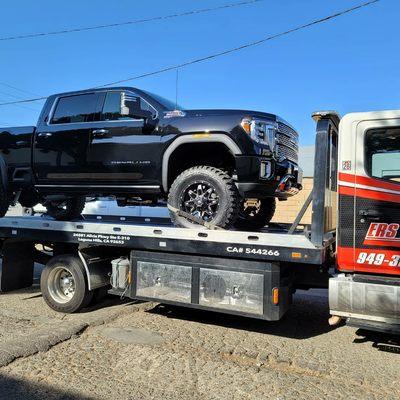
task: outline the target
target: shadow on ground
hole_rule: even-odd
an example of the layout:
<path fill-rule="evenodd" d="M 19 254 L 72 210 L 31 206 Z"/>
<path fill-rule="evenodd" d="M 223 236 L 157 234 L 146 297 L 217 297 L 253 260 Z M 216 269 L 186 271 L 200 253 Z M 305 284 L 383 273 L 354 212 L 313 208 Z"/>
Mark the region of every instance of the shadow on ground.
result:
<path fill-rule="evenodd" d="M 400 337 L 397 335 L 378 332 L 363 330 L 365 329 L 358 329 L 356 333 L 358 337 L 352 342 L 356 344 L 363 343 L 371 343 L 371 346 L 379 351 L 382 351 L 391 353 L 400 354 Z"/>
<path fill-rule="evenodd" d="M 305 296 L 296 296 L 290 310 L 286 314 L 280 321 L 268 321 L 234 315 L 225 314 L 217 312 L 201 310 L 161 304 L 146 312 L 162 315 L 171 318 L 184 320 L 242 330 L 286 337 L 296 339 L 304 339 L 324 334 L 334 329 L 328 325 L 329 311 L 328 302 L 327 298 L 319 296 Z"/>
<path fill-rule="evenodd" d="M 28 381 L 11 378 L 0 374 L 0 399 L 15 400 L 62 400 L 95 400 L 95 397 L 80 396 L 71 392 L 71 393 L 60 391 L 50 386 L 42 384 L 28 382 Z"/>

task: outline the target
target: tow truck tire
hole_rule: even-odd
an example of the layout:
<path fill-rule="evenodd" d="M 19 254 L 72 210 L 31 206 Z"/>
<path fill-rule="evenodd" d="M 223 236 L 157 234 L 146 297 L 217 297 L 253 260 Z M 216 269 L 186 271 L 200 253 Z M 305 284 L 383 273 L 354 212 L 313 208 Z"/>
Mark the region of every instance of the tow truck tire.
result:
<path fill-rule="evenodd" d="M 71 220 L 76 219 L 80 217 L 85 206 L 86 197 L 82 196 L 78 196 L 80 197 L 69 198 L 64 201 L 58 203 L 56 202 L 50 202 L 50 201 L 46 203 L 47 214 L 57 220 L 62 221 Z"/>
<path fill-rule="evenodd" d="M 232 178 L 228 173 L 220 169 L 209 166 L 195 166 L 184 171 L 175 179 L 169 191 L 168 202 L 172 207 L 186 212 L 198 218 L 222 228 L 227 229 L 233 225 L 238 215 L 240 196 Z M 202 228 L 202 226 L 170 211 L 171 219 L 175 226 L 189 228 Z M 190 211 L 192 207 L 184 205 L 192 201 L 195 205 L 203 201 L 203 205 L 196 205 L 196 210 Z M 203 213 L 203 216 L 195 215 L 196 212 Z M 197 210 L 208 210 L 202 212 Z"/>
<path fill-rule="evenodd" d="M 93 291 L 89 291 L 87 282 L 85 269 L 80 259 L 73 255 L 61 255 L 52 258 L 46 265 L 42 272 L 40 283 L 43 298 L 49 307 L 58 312 L 67 313 L 74 313 L 88 306 L 93 297 Z"/>
<path fill-rule="evenodd" d="M 270 222 L 274 215 L 276 208 L 276 198 L 265 198 L 263 199 L 252 199 L 258 202 L 257 206 L 251 207 L 246 207 L 246 201 L 249 199 L 244 199 L 241 205 L 238 218 L 235 224 L 235 227 L 240 230 L 257 230 L 261 229 Z"/>

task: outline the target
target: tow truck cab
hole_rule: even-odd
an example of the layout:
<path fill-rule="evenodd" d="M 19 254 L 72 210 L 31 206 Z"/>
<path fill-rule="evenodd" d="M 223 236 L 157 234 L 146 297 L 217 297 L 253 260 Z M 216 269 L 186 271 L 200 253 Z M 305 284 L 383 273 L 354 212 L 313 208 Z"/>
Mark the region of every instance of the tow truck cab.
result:
<path fill-rule="evenodd" d="M 379 112 L 355 113 L 346 115 L 340 122 L 339 129 L 338 178 L 337 268 L 338 275 L 330 280 L 329 292 L 331 313 L 346 318 L 348 323 L 353 325 L 381 330 L 398 331 L 400 320 L 400 154 L 400 111 L 381 111 Z"/>

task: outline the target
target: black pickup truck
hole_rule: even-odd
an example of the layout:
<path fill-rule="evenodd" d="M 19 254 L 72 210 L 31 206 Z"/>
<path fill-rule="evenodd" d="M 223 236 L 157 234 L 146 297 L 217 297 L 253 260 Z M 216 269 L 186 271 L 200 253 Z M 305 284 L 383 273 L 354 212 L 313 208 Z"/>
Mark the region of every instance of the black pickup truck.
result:
<path fill-rule="evenodd" d="M 82 211 L 87 196 L 115 196 L 119 205 L 134 204 L 155 204 L 161 199 L 168 199 L 174 224 L 193 228 L 200 219 L 221 227 L 259 228 L 267 224 L 274 214 L 276 198 L 284 199 L 297 193 L 301 186 L 301 172 L 298 167 L 298 134 L 291 126 L 275 115 L 257 111 L 235 110 L 186 110 L 157 95 L 131 87 L 115 87 L 56 94 L 48 98 L 40 115 L 37 126 L 0 128 L 0 164 L 2 181 L 0 187 L 0 217 L 5 214 L 10 204 L 18 202 L 25 207 L 31 207 L 41 202 L 55 219 L 65 220 L 77 218 Z M 183 216 L 176 212 L 177 208 L 184 212 Z"/>

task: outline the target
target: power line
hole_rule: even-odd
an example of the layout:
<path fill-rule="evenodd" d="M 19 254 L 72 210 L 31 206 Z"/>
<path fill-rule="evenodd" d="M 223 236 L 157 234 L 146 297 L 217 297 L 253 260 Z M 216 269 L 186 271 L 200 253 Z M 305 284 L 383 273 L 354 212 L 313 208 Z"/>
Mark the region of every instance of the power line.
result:
<path fill-rule="evenodd" d="M 12 94 L 1 91 L 0 90 L 0 94 L 11 98 L 17 99 L 21 99 L 21 96 L 16 96 Z M 35 111 L 39 111 L 39 109 L 35 108 L 33 108 L 16 104 L 13 105 L 15 106 L 19 106 L 24 108 L 27 109 Z"/>
<path fill-rule="evenodd" d="M 382 0 L 372 0 L 327 16 L 293 28 L 267 37 L 262 39 L 245 44 L 240 46 L 216 53 L 203 57 L 195 59 L 179 64 L 167 67 L 161 69 L 135 76 L 94 87 L 99 88 L 118 84 L 154 75 L 184 67 L 212 59 L 222 56 L 251 47 L 256 46 L 293 33 L 331 20 L 381 1 Z M 31 102 L 46 99 L 46 97 L 38 97 L 40 98 L 27 99 L 19 101 L 3 103 L 0 103 L 0 106 L 22 103 Z"/>
<path fill-rule="evenodd" d="M 0 82 L 0 85 L 13 89 L 22 93 L 24 93 L 35 96 L 41 96 L 37 94 L 23 89 L 21 89 L 12 85 L 8 84 L 9 83 Z"/>
<path fill-rule="evenodd" d="M 40 111 L 39 109 L 32 108 L 24 105 L 18 104 L 11 104 L 16 107 L 21 108 L 32 111 L 36 112 L 36 113 Z"/>
<path fill-rule="evenodd" d="M 114 85 L 154 75 L 184 67 L 205 61 L 229 54 L 235 52 L 251 47 L 259 45 L 268 41 L 270 41 L 310 27 L 322 23 L 349 13 L 364 7 L 371 5 L 380 1 L 381 0 L 372 0 L 359 5 L 328 16 L 294 28 L 269 36 L 265 38 L 223 51 L 189 61 L 176 65 L 150 72 L 101 85 L 95 88 Z"/>
<path fill-rule="evenodd" d="M 129 21 L 118 23 L 98 25 L 94 26 L 78 28 L 68 29 L 56 31 L 28 34 L 24 34 L 6 37 L 0 37 L 0 41 L 6 41 L 40 37 L 63 34 L 80 32 L 85 31 L 100 29 L 117 27 L 121 26 L 132 25 L 156 21 L 164 20 L 210 12 L 225 9 L 247 5 L 257 3 L 266 0 L 248 0 L 237 3 L 233 3 L 220 6 L 216 7 L 193 10 L 181 13 L 177 13 L 173 14 Z"/>

